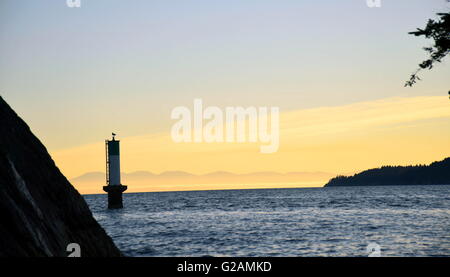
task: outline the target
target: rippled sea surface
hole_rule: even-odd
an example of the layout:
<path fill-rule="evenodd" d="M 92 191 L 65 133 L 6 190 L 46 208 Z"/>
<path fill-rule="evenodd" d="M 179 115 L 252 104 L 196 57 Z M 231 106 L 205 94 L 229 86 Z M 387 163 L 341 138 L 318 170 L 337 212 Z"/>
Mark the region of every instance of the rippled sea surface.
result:
<path fill-rule="evenodd" d="M 379 245 L 381 256 L 450 256 L 450 185 L 437 186 L 344 187 L 336 188 L 286 189 L 170 192 L 136 193 L 124 194 L 124 210 L 106 210 L 107 199 L 105 195 L 86 195 L 85 197 L 95 217 L 105 229 L 125 255 L 134 256 L 368 256 L 367 247 L 371 242 Z"/>

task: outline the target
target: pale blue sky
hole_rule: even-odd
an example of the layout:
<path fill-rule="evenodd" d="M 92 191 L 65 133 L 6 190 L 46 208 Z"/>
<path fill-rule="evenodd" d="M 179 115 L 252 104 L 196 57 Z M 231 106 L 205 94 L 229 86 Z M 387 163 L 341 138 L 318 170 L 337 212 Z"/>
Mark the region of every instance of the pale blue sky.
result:
<path fill-rule="evenodd" d="M 205 105 L 279 106 L 282 111 L 324 106 L 333 106 L 394 96 L 433 95 L 446 94 L 450 85 L 448 60 L 431 71 L 422 73 L 423 80 L 413 88 L 403 88 L 404 82 L 426 56 L 421 48 L 428 45 L 428 41 L 406 34 L 418 27 L 423 27 L 429 17 L 434 18 L 437 12 L 448 11 L 450 7 L 446 0 L 382 0 L 382 8 L 368 8 L 365 0 L 323 0 L 319 1 L 281 0 L 169 0 L 155 1 L 133 0 L 81 0 L 81 8 L 68 8 L 63 0 L 1 0 L 0 5 L 0 93 L 29 124 L 35 132 L 51 150 L 71 147 L 104 139 L 113 130 L 125 137 L 169 130 L 171 126 L 170 110 L 177 105 L 191 105 L 194 98 L 202 98 Z"/>

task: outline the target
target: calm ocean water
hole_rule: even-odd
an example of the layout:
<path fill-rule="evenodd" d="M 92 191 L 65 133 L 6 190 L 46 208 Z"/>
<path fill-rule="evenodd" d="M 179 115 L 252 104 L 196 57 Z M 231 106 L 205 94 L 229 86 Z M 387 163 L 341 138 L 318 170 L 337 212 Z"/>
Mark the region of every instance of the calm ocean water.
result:
<path fill-rule="evenodd" d="M 142 193 L 124 194 L 124 210 L 106 210 L 107 199 L 105 195 L 86 195 L 85 197 L 95 217 L 125 254 L 131 256 L 367 256 L 367 246 L 371 243 L 379 244 L 381 256 L 450 256 L 450 186 L 441 186 L 340 187 L 336 188 L 284 189 L 209 191 Z"/>

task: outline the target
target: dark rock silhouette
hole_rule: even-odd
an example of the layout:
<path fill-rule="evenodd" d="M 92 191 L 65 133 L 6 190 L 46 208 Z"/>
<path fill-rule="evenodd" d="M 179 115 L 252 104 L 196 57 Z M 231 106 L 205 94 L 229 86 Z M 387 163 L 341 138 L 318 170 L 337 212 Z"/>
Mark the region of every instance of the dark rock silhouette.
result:
<path fill-rule="evenodd" d="M 59 170 L 43 145 L 32 133 L 26 124 L 8 105 L 0 96 L 0 245 L 0 256 L 68 256 L 66 249 L 69 243 L 79 243 L 81 250 L 81 256 L 121 256 L 121 253 L 101 226 L 97 223 L 83 198 L 72 186 Z"/>
<path fill-rule="evenodd" d="M 397 185 L 417 185 L 450 184 L 450 158 L 447 158 L 441 161 L 434 162 L 429 165 L 405 166 L 384 166 L 380 168 L 372 169 L 367 170 L 352 176 L 338 176 L 330 180 L 324 187 L 341 186 L 374 186 Z"/>

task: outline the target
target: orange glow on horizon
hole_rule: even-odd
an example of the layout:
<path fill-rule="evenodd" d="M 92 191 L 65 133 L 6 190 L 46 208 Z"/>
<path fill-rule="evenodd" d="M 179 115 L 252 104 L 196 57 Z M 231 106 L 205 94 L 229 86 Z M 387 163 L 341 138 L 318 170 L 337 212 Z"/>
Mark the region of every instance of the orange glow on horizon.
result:
<path fill-rule="evenodd" d="M 421 163 L 429 163 L 450 156 L 450 145 L 448 141 L 450 134 L 450 128 L 442 128 L 450 123 L 450 112 L 447 96 L 426 96 L 421 97 L 398 97 L 334 107 L 325 107 L 280 113 L 280 147 L 277 153 L 262 155 L 259 151 L 259 144 L 251 143 L 174 143 L 169 134 L 151 134 L 143 136 L 121 138 L 121 159 L 122 171 L 131 172 L 143 170 L 158 173 L 166 171 L 180 170 L 195 174 L 205 174 L 217 171 L 227 171 L 239 174 L 264 171 L 285 172 L 325 172 L 332 175 L 352 173 L 366 169 L 386 165 L 405 165 Z M 100 138 L 98 143 L 58 151 L 51 153 L 57 164 L 68 178 L 74 178 L 88 172 L 104 171 L 105 155 L 103 142 Z M 178 190 L 214 189 L 214 183 L 205 182 L 198 184 L 186 182 L 180 179 L 177 184 L 165 183 L 140 184 L 131 181 L 123 184 L 129 186 L 128 192 Z M 304 180 L 293 180 L 265 183 L 261 180 L 247 180 L 245 184 L 220 184 L 221 189 L 284 187 L 323 186 L 328 178 L 318 178 L 313 185 Z M 92 193 L 101 192 L 102 183 L 85 183 L 73 184 L 82 193 Z"/>

